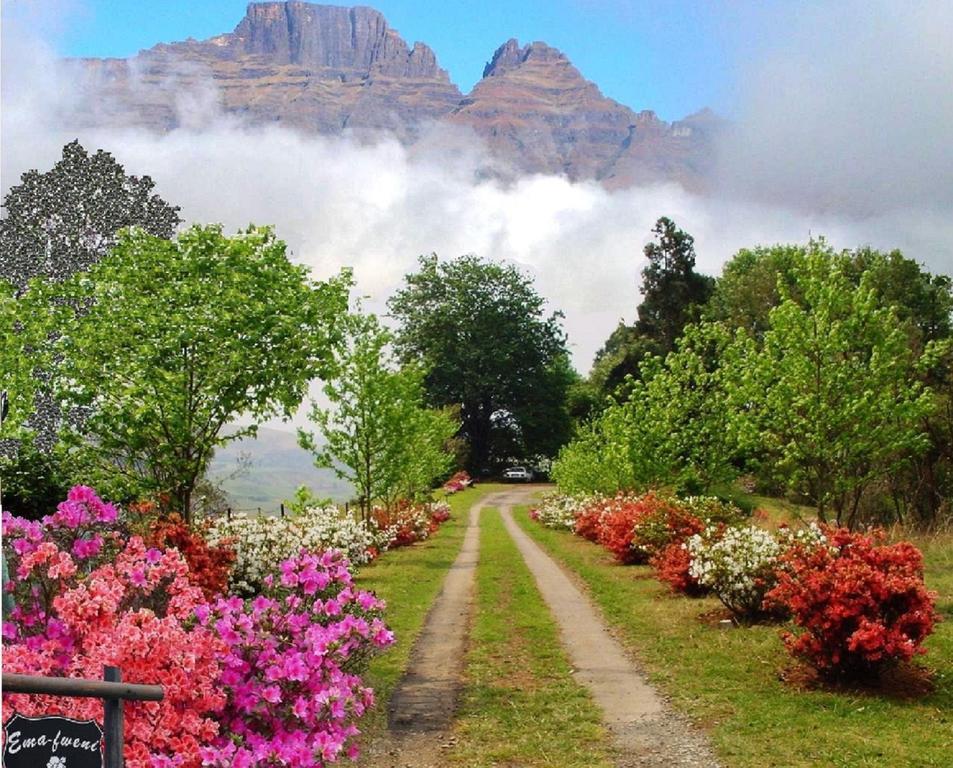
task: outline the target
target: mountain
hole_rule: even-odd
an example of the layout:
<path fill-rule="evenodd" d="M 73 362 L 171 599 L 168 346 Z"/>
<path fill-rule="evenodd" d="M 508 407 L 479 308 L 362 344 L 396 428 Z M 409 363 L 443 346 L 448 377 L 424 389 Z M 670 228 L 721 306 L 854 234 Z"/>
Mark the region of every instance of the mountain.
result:
<path fill-rule="evenodd" d="M 257 436 L 229 443 L 216 450 L 209 469 L 209 477 L 227 493 L 233 508 L 247 510 L 259 508 L 267 512 L 275 512 L 283 500 L 291 499 L 299 486 L 306 485 L 317 497 L 329 497 L 337 501 L 345 501 L 353 496 L 353 490 L 348 483 L 336 477 L 332 470 L 316 468 L 310 453 L 299 446 L 295 434 L 275 429 L 260 427 Z"/>
<path fill-rule="evenodd" d="M 279 123 L 304 132 L 333 135 L 346 132 L 363 140 L 391 132 L 408 146 L 418 141 L 430 126 L 448 124 L 469 129 L 487 145 L 493 157 L 517 173 L 563 173 L 573 179 L 597 179 L 612 187 L 672 179 L 694 187 L 703 186 L 721 120 L 706 111 L 669 125 L 650 111 L 637 112 L 603 95 L 596 85 L 586 80 L 562 52 L 540 41 L 522 46 L 509 39 L 494 53 L 480 82 L 464 97 L 438 64 L 434 52 L 421 41 L 409 46 L 378 11 L 365 7 L 346 8 L 297 2 L 252 3 L 234 31 L 206 40 L 160 44 L 129 59 L 78 59 L 86 97 L 77 119 L 80 124 L 128 124 L 163 132 L 202 118 L 203 107 L 212 106 L 253 123 Z"/>

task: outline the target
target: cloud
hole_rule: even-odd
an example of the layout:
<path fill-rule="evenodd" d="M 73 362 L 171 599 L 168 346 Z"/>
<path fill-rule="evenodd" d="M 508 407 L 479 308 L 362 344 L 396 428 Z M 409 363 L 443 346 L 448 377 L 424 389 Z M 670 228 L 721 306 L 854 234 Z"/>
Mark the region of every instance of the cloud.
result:
<path fill-rule="evenodd" d="M 722 178 L 725 190 L 742 196 L 810 210 L 865 217 L 901 211 L 949 214 L 953 209 L 953 87 L 953 5 L 946 0 L 897 3 L 892 0 L 848 0 L 844 2 L 788 2 L 760 21 L 757 53 L 742 64 L 735 132 L 723 146 Z M 953 260 L 947 249 L 947 268 Z"/>
<path fill-rule="evenodd" d="M 276 127 L 249 128 L 230 118 L 209 113 L 206 92 L 182 94 L 182 109 L 203 117 L 163 136 L 121 127 L 84 130 L 78 136 L 87 148 L 107 148 L 133 173 L 152 175 L 163 198 L 182 206 L 187 221 L 222 222 L 229 230 L 252 223 L 273 223 L 297 259 L 312 266 L 317 276 L 327 276 L 342 266 L 354 266 L 359 293 L 370 296 L 370 307 L 380 310 L 422 252 L 449 257 L 471 252 L 516 263 L 532 275 L 553 309 L 563 310 L 576 366 L 586 372 L 595 352 L 620 318 L 634 318 L 644 244 L 657 217 L 666 214 L 695 236 L 701 270 L 714 274 L 739 247 L 803 240 L 823 233 L 837 246 L 897 247 L 936 269 L 950 271 L 953 241 L 952 188 L 933 177 L 952 178 L 949 148 L 935 136 L 934 123 L 944 128 L 949 97 L 927 77 L 912 82 L 907 76 L 917 61 L 900 56 L 896 94 L 923 82 L 923 95 L 909 95 L 906 104 L 934 98 L 925 121 L 912 114 L 875 123 L 871 110 L 852 126 L 849 97 L 859 67 L 849 68 L 850 52 L 833 50 L 842 35 L 825 34 L 827 58 L 802 69 L 787 97 L 774 97 L 761 78 L 755 76 L 742 121 L 746 152 L 733 145 L 737 156 L 724 180 L 728 194 L 702 197 L 672 185 L 609 192 L 594 183 L 573 183 L 555 176 L 525 176 L 506 182 L 486 178 L 478 171 L 489 161 L 472 137 L 441 129 L 410 151 L 388 137 L 368 145 L 345 138 L 307 137 Z M 69 69 L 56 63 L 49 49 L 8 31 L 4 24 L 2 185 L 4 194 L 24 169 L 51 167 L 63 144 L 78 134 L 62 128 L 76 97 Z M 766 78 L 812 58 L 791 42 L 793 51 L 779 47 L 762 74 Z M 822 104 L 827 118 L 803 124 Z M 785 103 L 798 125 L 775 113 Z M 874 97 L 867 88 L 855 98 L 863 104 Z M 815 147 L 823 163 L 806 164 Z M 945 72 L 942 62 L 930 70 L 930 77 Z M 889 144 L 901 156 L 883 158 Z M 868 165 L 891 177 L 881 182 Z M 874 126 L 891 125 L 882 136 Z M 832 157 L 850 159 L 834 167 Z"/>

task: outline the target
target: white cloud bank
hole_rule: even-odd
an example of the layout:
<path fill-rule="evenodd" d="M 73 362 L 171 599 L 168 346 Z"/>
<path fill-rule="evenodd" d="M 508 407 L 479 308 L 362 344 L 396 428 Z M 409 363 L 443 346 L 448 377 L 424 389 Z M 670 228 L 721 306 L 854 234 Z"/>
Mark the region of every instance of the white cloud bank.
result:
<path fill-rule="evenodd" d="M 904 93 L 914 90 L 935 107 L 915 129 L 900 132 L 899 123 L 918 123 L 917 116 L 895 114 L 888 103 L 875 132 L 868 112 L 854 124 L 851 109 L 828 110 L 830 119 L 803 124 L 822 104 L 846 98 L 866 71 L 850 65 L 850 55 L 828 56 L 805 70 L 799 47 L 791 40 L 791 56 L 779 47 L 764 74 L 789 72 L 801 89 L 775 95 L 755 76 L 738 141 L 726 148 L 729 167 L 723 196 L 699 197 L 673 185 L 608 192 L 593 183 L 572 183 L 561 177 L 529 176 L 510 184 L 478 178 L 479 149 L 460 150 L 459 136 L 410 152 L 391 139 L 369 146 L 338 138 L 306 137 L 278 128 L 248 128 L 222 116 L 202 115 L 186 128 L 161 136 L 140 131 L 99 129 L 78 135 L 87 149 L 106 148 L 132 173 L 152 175 L 163 198 L 180 205 L 187 221 L 217 221 L 232 229 L 251 223 L 272 223 L 298 259 L 312 266 L 319 277 L 353 265 L 360 294 L 371 296 L 371 307 L 380 309 L 422 252 L 451 257 L 470 252 L 517 263 L 532 275 L 553 309 L 563 310 L 576 366 L 587 371 L 594 353 L 620 318 L 634 318 L 643 247 L 656 218 L 666 214 L 695 236 L 700 269 L 713 274 L 740 247 L 826 236 L 837 246 L 897 247 L 935 269 L 950 272 L 953 265 L 953 183 L 949 135 L 941 142 L 931 129 L 953 113 L 949 76 L 941 89 L 929 77 L 905 82 Z M 64 68 L 57 66 L 48 49 L 3 24 L 2 184 L 4 193 L 27 168 L 49 169 L 73 134 L 64 131 L 58 118 L 76 97 Z M 948 73 L 949 51 L 942 46 L 922 46 L 918 55 L 943 59 L 930 70 L 931 76 Z M 887 155 L 880 140 L 858 144 L 857 133 L 889 136 L 900 156 Z M 888 194 L 899 174 L 905 195 Z M 904 78 L 912 65 L 907 57 L 895 76 Z M 829 46 L 850 35 L 831 31 Z M 824 162 L 805 164 L 815 149 Z M 890 79 L 890 60 L 883 61 L 884 78 Z M 846 165 L 833 164 L 831 156 L 845 158 Z"/>

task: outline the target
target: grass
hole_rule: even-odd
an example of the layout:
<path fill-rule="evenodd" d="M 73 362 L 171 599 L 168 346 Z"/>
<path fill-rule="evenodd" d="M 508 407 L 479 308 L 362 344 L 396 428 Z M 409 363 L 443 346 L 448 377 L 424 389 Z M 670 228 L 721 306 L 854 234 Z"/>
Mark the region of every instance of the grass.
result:
<path fill-rule="evenodd" d="M 452 515 L 432 538 L 409 547 L 393 550 L 360 571 L 356 579 L 359 588 L 372 590 L 387 602 L 386 621 L 395 634 L 395 644 L 371 661 L 365 680 L 375 691 L 378 704 L 362 722 L 361 729 L 367 735 L 386 727 L 386 703 L 407 666 L 413 645 L 422 628 L 427 614 L 441 587 L 446 574 L 461 549 L 470 508 L 486 495 L 502 487 L 489 484 L 481 484 L 449 497 Z"/>
<path fill-rule="evenodd" d="M 569 661 L 559 642 L 557 627 L 497 510 L 483 510 L 481 522 L 481 552 L 477 578 L 476 610 L 467 658 L 465 687 L 455 731 L 459 739 L 447 759 L 456 764 L 468 766 L 560 766 L 564 768 L 595 768 L 612 766 L 599 711 L 585 690 L 573 680 Z"/>
<path fill-rule="evenodd" d="M 700 617 L 720 606 L 714 598 L 695 600 L 673 596 L 651 576 L 649 567 L 617 567 L 603 549 L 571 534 L 543 528 L 521 512 L 517 514 L 518 523 L 557 560 L 577 574 L 623 643 L 641 660 L 654 683 L 670 696 L 675 706 L 706 727 L 725 766 L 741 768 L 821 766 L 948 766 L 953 752 L 953 536 L 941 535 L 915 540 L 925 553 L 927 585 L 939 593 L 938 606 L 945 618 L 925 645 L 930 653 L 919 662 L 934 669 L 934 691 L 928 695 L 908 698 L 886 693 L 855 690 L 798 689 L 778 675 L 793 664 L 780 642 L 776 626 L 727 627 L 702 621 Z"/>

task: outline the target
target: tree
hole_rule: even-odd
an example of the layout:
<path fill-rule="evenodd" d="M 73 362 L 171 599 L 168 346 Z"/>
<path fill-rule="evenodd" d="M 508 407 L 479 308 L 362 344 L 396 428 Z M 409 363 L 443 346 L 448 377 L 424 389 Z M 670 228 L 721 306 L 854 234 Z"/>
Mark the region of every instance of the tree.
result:
<path fill-rule="evenodd" d="M 431 406 L 460 406 L 461 434 L 469 446 L 468 470 L 476 474 L 510 457 L 492 449 L 494 443 L 514 446 L 512 441 L 499 438 L 518 434 L 517 448 L 524 457 L 550 452 L 565 437 L 551 437 L 529 428 L 535 414 L 549 403 L 565 404 L 568 378 L 558 373 L 567 353 L 559 313 L 544 316 L 545 301 L 537 294 L 530 280 L 514 267 L 486 261 L 470 254 L 445 263 L 433 255 L 420 257 L 418 272 L 406 276 L 406 287 L 389 300 L 390 311 L 400 324 L 396 347 L 404 363 L 419 362 L 428 372 L 424 381 Z"/>
<path fill-rule="evenodd" d="M 652 355 L 665 355 L 673 349 L 685 325 L 698 318 L 714 287 L 714 279 L 694 272 L 695 260 L 693 237 L 677 227 L 671 219 L 662 216 L 654 226 L 655 241 L 646 245 L 643 252 L 649 264 L 642 270 L 642 301 L 638 308 L 638 320 L 631 326 L 621 321 L 596 355 L 590 379 L 605 395 L 624 400 L 629 393 L 623 384 L 628 376 L 636 381 L 641 375 L 641 361 Z"/>
<path fill-rule="evenodd" d="M 64 424 L 64 437 L 96 467 L 160 496 L 165 494 L 187 518 L 192 509 L 192 493 L 216 446 L 255 432 L 258 421 L 277 415 L 289 416 L 299 404 L 311 379 L 331 373 L 334 347 L 340 342 L 351 277 L 345 274 L 323 283 L 310 280 L 306 268 L 289 263 L 285 246 L 268 228 L 251 228 L 230 238 L 216 225 L 191 227 L 171 242 L 137 229 L 121 233 L 113 251 L 88 270 L 60 283 L 35 283 L 19 302 L 24 324 L 44 323 L 61 331 L 48 342 L 63 362 L 55 368 L 51 387 L 62 403 L 86 409 L 85 421 Z M 240 415 L 251 424 L 225 430 Z M 72 312 L 71 306 L 87 307 L 83 313 Z"/>
<path fill-rule="evenodd" d="M 8 281 L 13 299 L 26 293 L 30 279 L 60 281 L 91 266 L 104 256 L 115 243 L 118 230 L 135 225 L 158 237 L 170 238 L 180 223 L 178 210 L 153 193 L 154 182 L 147 176 L 128 175 L 109 153 L 101 150 L 90 156 L 77 140 L 63 147 L 61 160 L 43 174 L 34 169 L 22 175 L 21 184 L 11 187 L 2 204 L 6 215 L 0 220 L 0 283 Z M 41 362 L 37 349 L 22 338 L 23 326 L 11 321 L 15 308 L 12 303 L 0 311 L 3 378 L 0 385 L 10 393 L 11 419 L 5 422 L 0 449 L 0 465 L 5 475 L 19 477 L 14 499 L 22 513 L 46 514 L 38 506 L 57 494 L 68 471 L 69 455 L 55 443 L 63 416 L 47 384 L 58 361 L 51 357 Z M 32 352 L 10 360 L 10 352 L 27 348 Z"/>
<path fill-rule="evenodd" d="M 714 279 L 694 272 L 695 260 L 694 241 L 691 235 L 678 228 L 672 220 L 661 216 L 653 229 L 657 241 L 645 245 L 644 253 L 649 263 L 642 272 L 642 287 L 643 299 L 638 309 L 638 319 L 634 327 L 638 333 L 656 341 L 665 353 L 672 350 L 685 325 L 696 318 L 700 309 L 708 300 L 714 287 Z"/>
<path fill-rule="evenodd" d="M 359 496 L 362 512 L 367 513 L 372 503 L 379 499 L 389 508 L 400 498 L 412 498 L 431 489 L 434 481 L 450 469 L 452 458 L 446 447 L 459 426 L 447 412 L 429 410 L 424 405 L 423 370 L 415 367 L 394 370 L 388 349 L 393 337 L 373 315 L 354 314 L 347 320 L 348 338 L 340 355 L 338 371 L 323 387 L 331 406 L 326 408 L 313 401 L 310 418 L 318 426 L 325 442 L 320 446 L 312 433 L 299 429 L 299 441 L 304 448 L 314 452 L 316 466 L 329 468 L 354 486 Z"/>
<path fill-rule="evenodd" d="M 749 415 L 745 396 L 740 396 L 736 382 L 754 351 L 754 346 L 742 331 L 735 334 L 719 323 L 702 323 L 687 326 L 675 349 L 662 360 L 656 357 L 643 363 L 645 387 L 639 395 L 646 401 L 648 411 L 645 420 L 664 436 L 657 449 L 659 456 L 657 462 L 665 471 L 655 481 L 675 484 L 678 488 L 690 492 L 709 490 L 712 486 L 733 480 L 756 441 L 754 425 Z M 645 424 L 635 423 L 633 428 L 646 430 Z"/>
<path fill-rule="evenodd" d="M 62 158 L 45 174 L 32 170 L 22 175 L 20 185 L 11 188 L 2 202 L 7 215 L 0 221 L 0 276 L 11 283 L 19 294 L 25 292 L 29 280 L 40 277 L 51 280 L 62 280 L 79 271 L 87 270 L 110 250 L 120 229 L 136 226 L 157 237 L 170 239 L 181 222 L 178 206 L 171 206 L 153 192 L 154 183 L 149 176 L 128 175 L 110 153 L 100 150 L 90 156 L 77 140 L 63 147 Z"/>
<path fill-rule="evenodd" d="M 835 511 L 838 524 L 854 524 L 863 492 L 875 480 L 892 474 L 927 446 L 920 421 L 934 409 L 931 394 L 915 377 L 915 360 L 902 324 L 893 309 L 883 307 L 866 274 L 857 287 L 848 280 L 842 260 L 832 258 L 826 248 L 812 246 L 796 284 L 802 298 L 799 302 L 779 283 L 782 302 L 769 313 L 769 327 L 764 336 L 764 347 L 753 370 L 758 381 L 751 391 L 763 390 L 762 425 L 765 442 L 774 457 L 776 469 L 790 489 L 806 496 L 818 509 L 820 519 L 826 520 L 830 509 Z"/>

